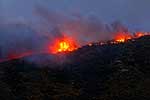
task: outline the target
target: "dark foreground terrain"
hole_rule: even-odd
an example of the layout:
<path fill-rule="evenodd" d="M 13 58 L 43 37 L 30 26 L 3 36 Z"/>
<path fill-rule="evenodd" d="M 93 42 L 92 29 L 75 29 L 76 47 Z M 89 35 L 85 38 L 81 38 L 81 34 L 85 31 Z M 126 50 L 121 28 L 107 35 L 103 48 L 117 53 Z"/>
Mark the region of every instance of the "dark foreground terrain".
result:
<path fill-rule="evenodd" d="M 90 46 L 92 47 L 87 46 L 83 47 L 78 50 L 71 53 L 65 55 L 61 54 L 56 55 L 60 59 L 54 59 L 58 61 L 53 62 L 47 60 L 44 64 L 41 60 L 42 64 L 37 64 L 33 62 L 29 62 L 23 59 L 18 59 L 5 62 L 0 64 L 0 100 L 150 100 L 150 36 L 146 36 L 135 40 L 136 41 L 130 41 L 116 45 L 110 44 L 105 45 L 101 46 Z M 40 56 L 44 58 L 44 55 Z"/>

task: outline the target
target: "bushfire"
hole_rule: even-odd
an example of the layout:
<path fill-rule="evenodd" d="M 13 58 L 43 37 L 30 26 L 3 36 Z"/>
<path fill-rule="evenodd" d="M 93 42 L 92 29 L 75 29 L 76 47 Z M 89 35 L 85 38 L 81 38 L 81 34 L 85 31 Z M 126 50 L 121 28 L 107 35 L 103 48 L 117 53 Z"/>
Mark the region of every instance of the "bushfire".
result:
<path fill-rule="evenodd" d="M 56 39 L 54 42 L 54 45 L 50 47 L 51 51 L 51 53 L 55 53 L 64 52 L 68 52 L 76 50 L 78 47 L 76 42 L 74 42 L 76 41 L 71 38 L 67 37 L 63 37 L 63 38 Z"/>
<path fill-rule="evenodd" d="M 68 37 L 64 37 L 60 38 L 57 38 L 54 42 L 52 46 L 50 47 L 51 51 L 51 53 L 67 52 L 73 51 L 79 48 L 79 44 L 78 46 L 76 41 L 75 40 L 75 39 Z M 124 32 L 119 32 L 117 33 L 116 33 L 113 39 L 114 40 L 109 43 L 114 44 L 122 43 L 126 42 L 128 40 L 132 39 L 139 38 L 145 35 L 150 35 L 150 33 L 141 32 L 137 32 L 133 34 L 134 33 Z M 108 43 L 106 40 L 105 42 L 95 43 L 90 43 L 87 45 L 91 46 L 96 44 L 99 45 L 104 45 Z"/>
<path fill-rule="evenodd" d="M 53 40 L 52 44 L 50 44 L 48 50 L 49 48 L 48 52 L 40 51 L 41 52 L 28 51 L 20 53 L 16 53 L 12 52 L 8 54 L 5 58 L 0 58 L 0 62 L 2 62 L 6 60 L 13 59 L 22 58 L 22 57 L 31 55 L 41 53 L 52 53 L 54 54 L 62 52 L 70 52 L 75 50 L 79 48 L 80 48 L 80 44 L 79 46 L 78 43 L 75 38 L 74 40 L 73 38 L 64 36 L 65 37 L 56 38 L 58 39 Z M 89 46 L 98 45 L 100 46 L 110 44 L 117 44 L 126 42 L 126 41 L 131 39 L 133 40 L 137 38 L 139 38 L 146 35 L 150 35 L 150 32 L 137 32 L 133 34 L 134 33 L 129 33 L 122 32 L 115 34 L 115 36 L 113 38 L 113 40 L 110 40 L 101 42 L 97 42 L 95 43 L 91 42 L 87 45 Z"/>
<path fill-rule="evenodd" d="M 89 43 L 88 46 L 98 45 L 102 46 L 103 45 L 112 44 L 116 44 L 123 43 L 129 40 L 133 40 L 137 38 L 139 38 L 143 36 L 149 35 L 150 37 L 150 32 L 137 32 L 133 34 L 133 33 L 126 32 L 128 33 L 124 32 L 118 32 L 120 33 L 116 33 L 113 38 L 113 40 L 108 41 L 110 40 L 106 41 L 102 41 L 94 43 Z"/>
<path fill-rule="evenodd" d="M 115 41 L 118 42 L 125 42 L 127 40 L 131 39 L 133 37 L 128 33 L 117 33 L 115 37 Z"/>
<path fill-rule="evenodd" d="M 129 33 L 121 32 L 123 33 L 117 33 L 114 38 L 115 41 L 119 43 L 122 42 L 124 42 L 131 39 L 139 38 L 146 35 L 150 35 L 150 33 L 146 32 L 137 32 L 133 34 Z"/>

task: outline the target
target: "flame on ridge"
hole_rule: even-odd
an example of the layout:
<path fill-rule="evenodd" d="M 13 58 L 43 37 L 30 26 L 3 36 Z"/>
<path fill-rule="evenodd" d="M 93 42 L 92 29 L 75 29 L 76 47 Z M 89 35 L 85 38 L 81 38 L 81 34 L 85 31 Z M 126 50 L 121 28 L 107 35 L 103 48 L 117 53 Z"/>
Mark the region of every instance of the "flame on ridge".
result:
<path fill-rule="evenodd" d="M 77 44 L 74 39 L 67 37 L 61 37 L 63 38 L 59 38 L 55 40 L 53 44 L 50 48 L 50 51 L 53 53 L 66 52 L 70 52 L 76 50 L 78 48 Z"/>

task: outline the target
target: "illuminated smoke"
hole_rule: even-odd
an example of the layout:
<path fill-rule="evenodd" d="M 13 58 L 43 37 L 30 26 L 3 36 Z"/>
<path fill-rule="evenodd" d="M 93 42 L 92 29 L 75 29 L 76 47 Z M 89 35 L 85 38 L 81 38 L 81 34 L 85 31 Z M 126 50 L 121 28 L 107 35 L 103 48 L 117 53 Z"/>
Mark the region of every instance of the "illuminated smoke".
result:
<path fill-rule="evenodd" d="M 35 15 L 36 23 L 32 23 L 32 21 L 29 23 L 25 21 L 25 23 L 19 23 L 21 22 L 2 24 L 0 26 L 0 59 L 21 57 L 23 56 L 30 55 L 34 53 L 48 53 L 50 49 L 48 48 L 52 48 L 55 44 L 55 40 L 64 38 L 64 36 L 73 38 L 74 41 L 75 39 L 75 43 L 66 42 L 66 40 L 58 43 L 59 46 L 58 46 L 56 51 L 72 51 L 72 47 L 76 49 L 76 46 L 82 46 L 87 44 L 91 42 L 97 42 L 102 40 L 105 41 L 114 39 L 118 41 L 123 42 L 128 39 L 130 39 L 130 35 L 132 35 L 126 27 L 121 23 L 117 21 L 111 24 L 104 23 L 104 22 L 100 20 L 97 16 L 90 15 L 86 16 L 78 15 L 66 15 L 60 12 L 54 11 L 49 11 L 48 9 L 40 7 L 37 7 L 37 8 L 34 13 Z M 138 37 L 142 35 L 142 33 L 137 33 L 136 36 Z M 63 49 L 59 47 L 61 45 Z M 71 48 L 67 48 L 70 47 L 71 45 Z"/>

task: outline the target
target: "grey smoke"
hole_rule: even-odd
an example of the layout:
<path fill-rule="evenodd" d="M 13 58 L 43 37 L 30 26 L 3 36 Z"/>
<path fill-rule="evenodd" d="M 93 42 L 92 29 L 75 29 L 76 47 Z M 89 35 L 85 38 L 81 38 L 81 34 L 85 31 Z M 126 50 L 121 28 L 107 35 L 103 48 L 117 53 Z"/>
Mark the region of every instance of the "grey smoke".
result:
<path fill-rule="evenodd" d="M 6 25 L 2 24 L 0 27 L 0 49 L 1 53 L 0 51 L 2 57 L 6 57 L 9 53 L 20 53 L 18 52 L 22 53 L 28 50 L 28 51 L 30 50 L 34 50 L 36 47 L 36 50 L 38 45 L 36 39 L 39 37 L 36 37 L 34 30 L 33 30 L 27 26 L 23 24 L 10 24 Z"/>
<path fill-rule="evenodd" d="M 65 35 L 75 38 L 80 45 L 84 45 L 89 42 L 93 42 L 95 41 L 112 39 L 114 33 L 118 31 L 141 30 L 149 31 L 150 27 L 148 20 L 149 20 L 150 14 L 148 13 L 150 1 L 148 0 L 90 0 L 60 0 L 4 0 L 0 0 L 0 53 L 1 51 L 0 57 L 7 57 L 9 52 L 24 52 L 30 50 L 37 51 L 47 51 L 48 48 L 45 48 L 56 38 Z M 129 29 L 125 27 L 126 24 L 129 28 Z M 124 24 L 120 23 L 123 22 Z"/>
<path fill-rule="evenodd" d="M 117 31 L 121 31 L 119 30 L 125 31 L 126 28 L 119 22 L 115 22 L 114 24 L 110 25 L 103 22 L 97 17 L 99 16 L 91 15 L 84 16 L 82 15 L 66 15 L 60 12 L 55 12 L 39 6 L 37 6 L 37 9 L 35 9 L 34 13 L 37 19 L 38 19 L 36 23 L 31 23 L 33 22 L 28 23 L 28 21 L 20 21 L 13 22 L 11 21 L 5 22 L 0 25 L 0 44 L 1 58 L 6 57 L 7 59 L 8 54 L 13 53 L 21 53 L 29 51 L 40 52 L 48 52 L 49 46 L 51 46 L 53 42 L 54 39 L 65 36 L 73 37 L 77 42 L 77 44 L 82 45 L 80 46 L 85 45 L 90 42 L 96 42 L 102 40 L 106 40 L 113 39 L 114 32 Z"/>
<path fill-rule="evenodd" d="M 119 20 L 124 23 L 132 30 L 137 30 L 150 31 L 150 26 L 148 21 L 150 17 L 149 8 L 150 10 L 150 1 L 148 0 L 0 0 L 0 16 L 3 16 L 3 19 L 11 19 L 16 20 L 21 19 L 19 20 L 26 19 L 33 20 L 35 19 L 32 15 L 36 5 L 40 5 L 47 8 L 48 9 L 54 11 L 60 11 L 66 14 L 71 13 L 80 13 L 84 15 L 86 15 L 90 13 L 95 14 L 95 15 L 100 17 L 101 20 L 105 22 L 110 23 L 116 20 Z"/>
<path fill-rule="evenodd" d="M 65 33 L 62 35 L 66 35 L 72 37 L 73 37 L 82 45 L 90 41 L 96 41 L 104 39 L 108 38 L 110 32 L 109 32 L 107 28 L 107 24 L 103 23 L 97 16 L 90 15 L 92 16 L 85 16 L 79 15 L 81 16 L 71 15 L 65 15 L 61 13 L 57 12 L 54 13 L 44 8 L 38 7 L 38 10 L 37 8 L 36 13 L 43 19 L 45 19 L 45 22 L 49 23 L 49 27 L 52 28 L 53 31 L 50 32 L 52 36 L 53 33 L 53 36 L 59 33 L 59 31 L 61 35 L 61 33 Z M 45 27 L 44 25 L 43 27 Z"/>

